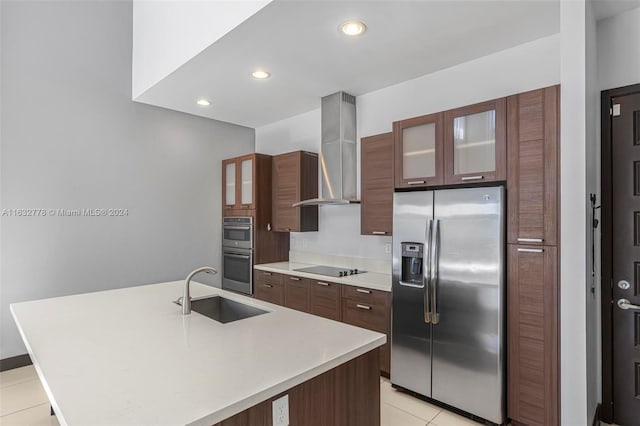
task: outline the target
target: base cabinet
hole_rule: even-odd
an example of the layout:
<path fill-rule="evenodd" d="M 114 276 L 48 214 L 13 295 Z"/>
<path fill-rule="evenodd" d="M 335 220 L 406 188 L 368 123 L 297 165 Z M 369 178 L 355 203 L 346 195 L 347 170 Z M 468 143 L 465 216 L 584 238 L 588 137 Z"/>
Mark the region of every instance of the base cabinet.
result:
<path fill-rule="evenodd" d="M 363 288 L 348 286 L 343 286 L 342 313 L 342 321 L 352 325 L 386 334 L 388 343 L 380 348 L 380 370 L 385 376 L 390 376 L 390 311 L 391 297 L 390 293 Z"/>
<path fill-rule="evenodd" d="M 286 276 L 283 278 L 285 285 L 285 302 L 284 304 L 286 307 L 309 313 L 310 311 L 309 307 L 310 289 L 310 279 L 291 276 Z"/>
<path fill-rule="evenodd" d="M 310 288 L 310 313 L 330 319 L 340 321 L 341 319 L 341 297 L 340 284 L 317 280 L 312 280 Z"/>
<path fill-rule="evenodd" d="M 385 376 L 390 377 L 390 325 L 391 293 L 325 281 L 287 275 L 259 270 L 255 270 L 254 297 L 261 300 L 342 322 L 359 327 L 386 334 L 388 343 L 379 349 L 380 371 Z"/>
<path fill-rule="evenodd" d="M 518 424 L 533 426 L 553 426 L 559 424 L 558 413 L 559 384 L 558 369 L 558 337 L 557 320 L 558 287 L 557 268 L 558 260 L 556 247 L 548 246 L 534 246 L 508 245 L 508 337 L 508 416 Z"/>
<path fill-rule="evenodd" d="M 284 305 L 285 300 L 283 280 L 283 275 L 265 271 L 254 270 L 254 297 L 260 300 L 279 305 Z"/>
<path fill-rule="evenodd" d="M 285 392 L 267 400 L 214 425 L 215 426 L 271 426 L 273 423 L 272 402 L 285 395 L 289 397 L 289 425 L 306 426 L 379 426 L 381 421 L 380 412 L 380 382 L 378 376 L 379 352 L 374 350 L 290 389 Z"/>

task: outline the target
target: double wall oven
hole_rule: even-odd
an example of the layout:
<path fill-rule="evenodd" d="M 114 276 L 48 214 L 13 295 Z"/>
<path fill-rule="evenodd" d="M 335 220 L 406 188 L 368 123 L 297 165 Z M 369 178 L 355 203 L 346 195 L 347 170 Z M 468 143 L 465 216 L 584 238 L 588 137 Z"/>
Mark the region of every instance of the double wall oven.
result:
<path fill-rule="evenodd" d="M 250 295 L 253 293 L 252 271 L 253 267 L 253 217 L 223 217 L 223 235 L 222 254 L 223 258 L 222 267 L 222 289 L 229 290 Z"/>

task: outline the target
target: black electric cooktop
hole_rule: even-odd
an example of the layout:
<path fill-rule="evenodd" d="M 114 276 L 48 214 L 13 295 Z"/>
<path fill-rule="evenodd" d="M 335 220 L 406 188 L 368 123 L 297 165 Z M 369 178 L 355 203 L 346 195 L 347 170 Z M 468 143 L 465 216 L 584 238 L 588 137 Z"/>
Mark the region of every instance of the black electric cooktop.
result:
<path fill-rule="evenodd" d="M 366 273 L 367 271 L 356 269 L 336 267 L 320 265 L 321 266 L 316 266 L 297 269 L 295 271 L 311 273 L 328 276 L 335 277 L 342 277 L 346 276 L 359 274 Z"/>

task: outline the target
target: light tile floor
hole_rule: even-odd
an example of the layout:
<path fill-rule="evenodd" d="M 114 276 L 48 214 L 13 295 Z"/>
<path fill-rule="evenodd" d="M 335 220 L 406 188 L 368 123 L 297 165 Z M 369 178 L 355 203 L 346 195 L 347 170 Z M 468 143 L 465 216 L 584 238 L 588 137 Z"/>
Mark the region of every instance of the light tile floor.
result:
<path fill-rule="evenodd" d="M 28 366 L 0 373 L 0 426 L 59 426 L 56 416 L 50 416 L 50 405 L 33 366 Z M 480 424 L 466 418 L 450 412 L 393 389 L 387 379 L 381 378 L 381 426 L 476 426 Z"/>

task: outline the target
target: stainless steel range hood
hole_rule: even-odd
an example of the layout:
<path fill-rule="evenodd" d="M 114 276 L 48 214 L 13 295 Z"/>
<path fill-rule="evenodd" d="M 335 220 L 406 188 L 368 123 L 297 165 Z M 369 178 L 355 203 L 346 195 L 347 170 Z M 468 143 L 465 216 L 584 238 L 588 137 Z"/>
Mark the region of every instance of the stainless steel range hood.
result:
<path fill-rule="evenodd" d="M 360 203 L 356 198 L 357 194 L 356 116 L 355 96 L 342 92 L 338 92 L 322 98 L 321 105 L 321 143 L 320 166 L 322 177 L 322 194 L 321 198 L 306 200 L 293 204 L 293 206 L 307 206 L 332 204 L 337 205 Z"/>

